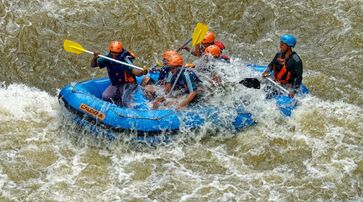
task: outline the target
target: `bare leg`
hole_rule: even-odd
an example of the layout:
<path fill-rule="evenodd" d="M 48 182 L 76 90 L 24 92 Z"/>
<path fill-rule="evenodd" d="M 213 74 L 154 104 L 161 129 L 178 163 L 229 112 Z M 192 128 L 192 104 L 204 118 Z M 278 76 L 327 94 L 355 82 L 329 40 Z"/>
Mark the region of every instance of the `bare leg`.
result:
<path fill-rule="evenodd" d="M 121 86 L 120 85 L 119 91 L 120 89 L 120 101 L 119 105 L 125 107 L 131 107 L 132 101 L 132 96 L 136 89 L 137 89 L 138 85 L 133 83 L 131 84 L 125 84 Z"/>
<path fill-rule="evenodd" d="M 115 96 L 117 91 L 117 86 L 113 86 L 111 83 L 105 90 L 102 94 L 102 99 L 106 101 L 112 101 L 112 98 L 113 100 Z"/>
<path fill-rule="evenodd" d="M 151 79 L 149 76 L 145 75 L 142 80 L 141 85 L 142 86 L 147 86 L 149 83 Z"/>

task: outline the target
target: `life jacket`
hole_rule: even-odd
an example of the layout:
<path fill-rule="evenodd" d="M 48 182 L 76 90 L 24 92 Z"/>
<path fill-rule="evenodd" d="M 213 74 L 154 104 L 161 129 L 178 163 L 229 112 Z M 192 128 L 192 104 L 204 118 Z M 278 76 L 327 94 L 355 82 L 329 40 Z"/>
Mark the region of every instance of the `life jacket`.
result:
<path fill-rule="evenodd" d="M 228 63 L 230 63 L 230 57 L 227 55 L 222 55 L 221 54 L 220 59 Z"/>
<path fill-rule="evenodd" d="M 214 45 L 217 45 L 221 50 L 222 53 L 225 48 L 224 44 L 220 41 L 216 41 L 215 40 Z"/>
<path fill-rule="evenodd" d="M 221 54 L 225 48 L 224 44 L 220 41 L 213 41 L 215 42 L 211 45 L 217 45 L 221 50 Z M 207 47 L 205 47 L 202 45 L 200 45 L 200 49 L 201 53 L 204 53 L 206 48 Z"/>
<path fill-rule="evenodd" d="M 282 84 L 287 84 L 292 83 L 292 74 L 287 68 L 287 62 L 291 57 L 291 56 L 296 53 L 293 52 L 287 59 L 282 58 L 282 54 L 279 55 L 277 59 L 281 59 L 285 61 L 283 63 L 279 63 L 277 60 L 273 66 L 274 76 L 274 80 Z"/>
<path fill-rule="evenodd" d="M 184 67 L 183 70 L 179 69 L 175 74 L 172 74 L 170 71 L 167 80 L 168 83 L 174 84 L 175 80 L 176 80 L 177 76 L 180 72 L 181 71 L 183 71 L 178 79 L 178 80 L 175 87 L 177 89 L 182 89 L 185 93 L 189 93 L 197 89 L 199 83 L 202 83 L 202 81 L 193 70 Z M 187 78 L 188 76 L 188 80 Z"/>
<path fill-rule="evenodd" d="M 164 80 L 166 78 L 170 71 L 170 68 L 167 66 L 163 66 L 160 70 L 160 72 L 158 80 L 161 81 L 159 80 Z"/>
<path fill-rule="evenodd" d="M 112 61 L 108 61 L 107 70 L 108 70 L 108 74 L 112 84 L 113 85 L 117 86 L 118 85 L 122 85 L 128 83 L 135 83 L 136 79 L 135 75 L 132 74 L 132 70 L 125 65 L 120 64 Z M 125 57 L 129 56 L 129 52 L 127 50 L 123 49 L 123 50 L 116 60 L 123 61 L 121 62 L 126 62 L 127 58 Z M 111 57 L 113 56 L 110 53 L 106 56 Z"/>

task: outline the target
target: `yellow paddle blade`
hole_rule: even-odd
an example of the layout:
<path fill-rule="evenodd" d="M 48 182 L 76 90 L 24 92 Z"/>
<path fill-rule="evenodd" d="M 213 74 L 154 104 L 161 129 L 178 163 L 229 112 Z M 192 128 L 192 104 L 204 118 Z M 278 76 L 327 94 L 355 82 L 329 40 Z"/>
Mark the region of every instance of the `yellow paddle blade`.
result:
<path fill-rule="evenodd" d="M 208 26 L 202 23 L 197 23 L 197 24 L 194 30 L 192 37 L 192 45 L 194 46 L 201 43 L 205 36 L 208 30 Z"/>
<path fill-rule="evenodd" d="M 64 45 L 63 43 L 64 49 L 68 52 L 74 53 L 76 54 L 80 54 L 85 52 L 86 51 L 79 43 L 69 40 L 64 40 Z"/>

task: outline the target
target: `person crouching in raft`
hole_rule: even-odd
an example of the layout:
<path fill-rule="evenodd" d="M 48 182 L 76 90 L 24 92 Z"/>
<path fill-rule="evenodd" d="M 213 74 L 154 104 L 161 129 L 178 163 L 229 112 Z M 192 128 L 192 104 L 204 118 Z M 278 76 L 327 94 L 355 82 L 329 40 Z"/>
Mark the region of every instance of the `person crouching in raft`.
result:
<path fill-rule="evenodd" d="M 174 82 L 176 91 L 181 93 L 176 97 L 184 97 L 181 102 L 171 103 L 176 105 L 176 110 L 180 110 L 196 99 L 197 96 L 200 91 L 200 87 L 201 81 L 198 77 L 193 71 L 186 67 L 182 68 L 183 64 L 184 64 L 182 56 L 178 55 L 172 55 L 167 62 L 168 67 L 171 69 L 167 77 L 166 82 L 164 89 L 165 94 L 169 94 L 172 89 Z M 164 96 L 157 98 L 153 101 L 153 109 L 157 109 L 161 103 L 165 101 L 165 97 Z M 178 79 L 179 73 L 180 75 Z"/>

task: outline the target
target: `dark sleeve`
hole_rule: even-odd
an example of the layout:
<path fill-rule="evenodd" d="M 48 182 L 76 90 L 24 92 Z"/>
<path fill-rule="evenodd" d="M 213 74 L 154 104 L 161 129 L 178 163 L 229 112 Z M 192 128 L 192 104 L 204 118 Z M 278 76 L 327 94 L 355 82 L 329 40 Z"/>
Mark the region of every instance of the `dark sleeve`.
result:
<path fill-rule="evenodd" d="M 296 76 L 296 77 L 293 83 L 292 88 L 296 93 L 299 89 L 302 82 L 303 76 L 302 77 L 303 73 L 303 65 L 302 61 L 298 55 L 294 53 L 293 58 L 295 62 Z"/>
<path fill-rule="evenodd" d="M 98 59 L 97 57 L 97 65 L 101 68 L 107 67 L 108 60 L 107 60 L 104 58 L 99 57 Z"/>
<path fill-rule="evenodd" d="M 275 57 L 273 59 L 267 67 L 265 71 L 270 72 L 273 70 L 273 67 L 276 62 L 277 59 L 279 55 L 279 53 L 276 53 Z"/>
<path fill-rule="evenodd" d="M 167 67 L 163 66 L 160 70 L 159 76 L 158 80 L 164 80 L 168 74 L 169 70 L 168 72 Z"/>

